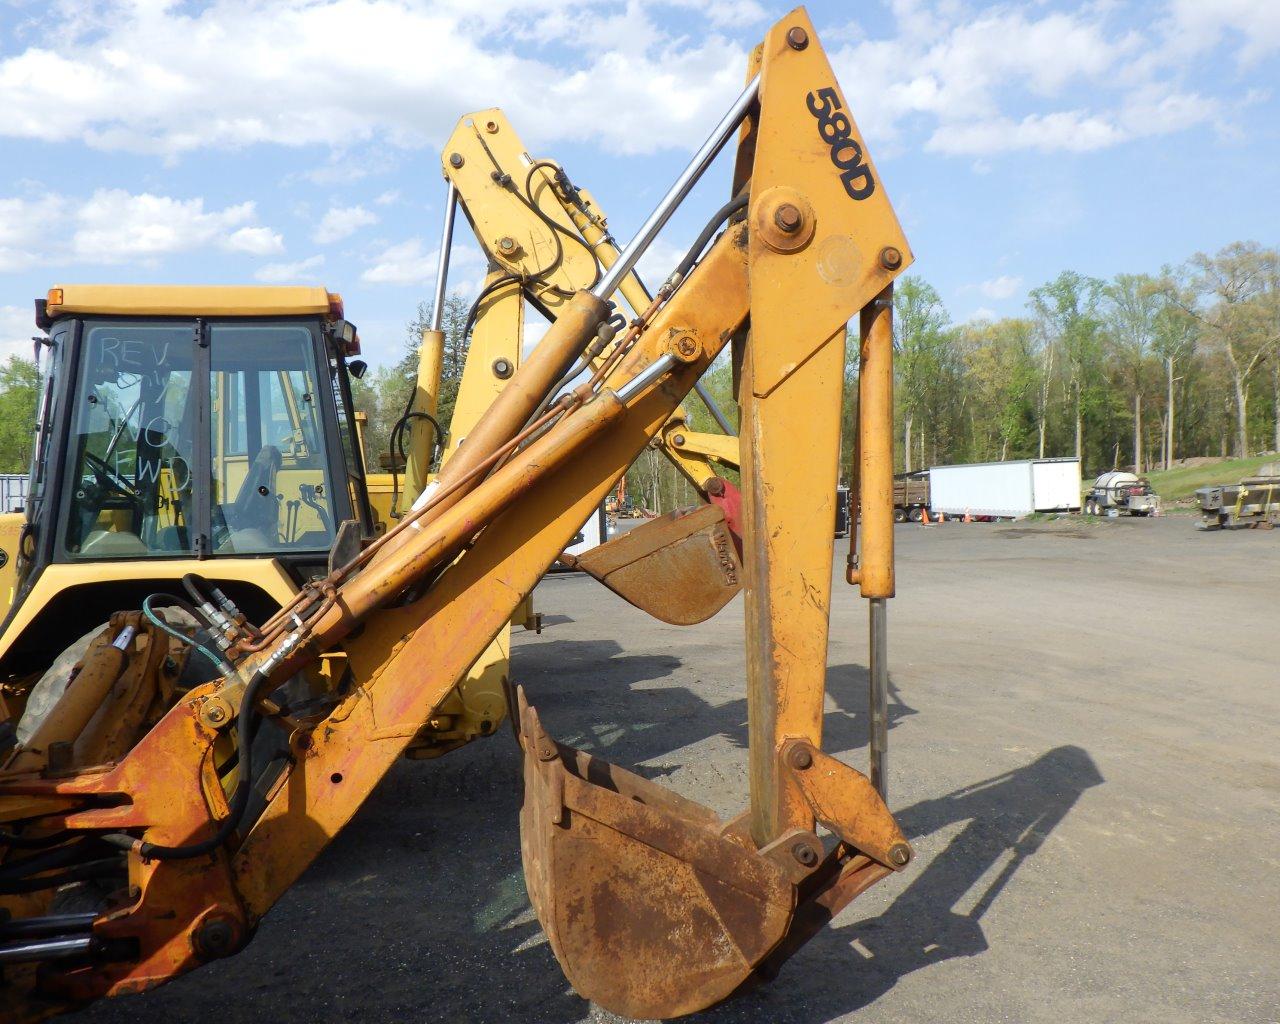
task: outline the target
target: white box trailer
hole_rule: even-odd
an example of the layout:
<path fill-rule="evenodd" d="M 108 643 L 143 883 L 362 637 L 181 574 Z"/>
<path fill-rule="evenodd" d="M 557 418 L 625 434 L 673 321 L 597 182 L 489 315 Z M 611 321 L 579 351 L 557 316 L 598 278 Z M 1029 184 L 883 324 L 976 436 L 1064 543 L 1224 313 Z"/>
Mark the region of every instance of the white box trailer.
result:
<path fill-rule="evenodd" d="M 1018 518 L 1037 512 L 1067 512 L 1080 510 L 1082 489 L 1080 460 L 1073 458 L 1064 458 L 930 467 L 930 512 L 951 515 L 964 515 Z"/>

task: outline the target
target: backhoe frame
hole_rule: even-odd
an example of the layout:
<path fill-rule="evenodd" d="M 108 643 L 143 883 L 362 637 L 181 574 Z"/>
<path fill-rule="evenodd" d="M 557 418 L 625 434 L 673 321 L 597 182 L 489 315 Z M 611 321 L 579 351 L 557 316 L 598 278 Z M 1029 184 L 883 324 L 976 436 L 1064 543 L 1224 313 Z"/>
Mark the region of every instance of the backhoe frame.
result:
<path fill-rule="evenodd" d="M 521 830 L 530 895 L 567 975 L 582 994 L 628 1016 L 674 1016 L 707 1007 L 772 968 L 866 886 L 909 863 L 911 849 L 869 779 L 820 751 L 829 610 L 845 323 L 863 312 L 859 449 L 863 540 L 852 578 L 874 602 L 892 596 L 892 537 L 869 527 L 893 513 L 881 490 L 891 408 L 886 291 L 912 257 L 805 12 L 798 8 L 775 25 L 753 57 L 747 90 L 658 210 L 595 288 L 572 297 L 532 357 L 518 369 L 428 498 L 390 534 L 316 586 L 231 651 L 237 674 L 193 689 L 117 764 L 70 774 L 0 775 L 0 821 L 35 820 L 39 829 L 106 834 L 127 851 L 129 883 L 93 921 L 75 926 L 83 957 L 44 964 L 15 1020 L 149 987 L 243 946 L 258 921 L 352 816 L 572 537 L 726 346 L 733 346 L 743 424 L 744 530 L 751 800 L 748 814 L 724 824 L 682 799 L 553 741 L 523 697 L 519 706 L 528 790 Z M 618 339 L 597 376 L 538 415 L 530 406 L 591 343 L 608 312 L 604 302 L 694 180 L 741 121 L 735 191 L 750 194 L 747 219 L 726 230 L 682 283 L 664 288 L 650 313 Z M 267 713 L 289 729 L 290 763 L 265 784 L 266 810 L 235 839 L 181 860 L 161 851 L 217 838 L 231 813 L 230 735 L 250 711 Z M 324 656 L 335 688 L 322 717 L 296 718 L 264 696 Z M 671 927 L 648 929 L 643 912 L 659 914 Z M 678 894 L 663 888 L 674 868 L 682 872 Z M 729 586 L 736 562 L 720 564 Z M 823 843 L 818 822 L 836 837 Z"/>

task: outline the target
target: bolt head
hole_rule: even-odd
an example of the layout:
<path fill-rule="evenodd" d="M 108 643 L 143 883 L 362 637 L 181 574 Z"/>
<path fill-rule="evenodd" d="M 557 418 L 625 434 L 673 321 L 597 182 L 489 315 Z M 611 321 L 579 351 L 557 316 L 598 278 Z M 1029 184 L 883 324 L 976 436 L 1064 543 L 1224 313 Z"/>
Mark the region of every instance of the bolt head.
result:
<path fill-rule="evenodd" d="M 813 760 L 811 752 L 807 747 L 798 746 L 792 750 L 789 758 L 789 762 L 792 768 L 799 770 L 805 770 L 812 766 Z"/>
<path fill-rule="evenodd" d="M 803 215 L 798 207 L 790 203 L 783 203 L 775 210 L 774 221 L 777 227 L 785 233 L 792 234 L 798 231 L 803 223 Z"/>
<path fill-rule="evenodd" d="M 673 435 L 673 444 L 678 447 L 683 446 L 686 442 L 684 435 L 680 434 Z"/>
<path fill-rule="evenodd" d="M 498 241 L 499 249 L 505 252 L 511 252 L 516 248 L 516 244 L 513 238 L 509 236 L 504 236 Z"/>
<path fill-rule="evenodd" d="M 792 853 L 797 862 L 806 867 L 813 867 L 818 861 L 818 854 L 810 845 L 804 842 L 796 842 L 792 848 Z"/>
<path fill-rule="evenodd" d="M 909 847 L 903 843 L 898 843 L 889 849 L 889 858 L 892 863 L 900 867 L 904 866 L 910 861 L 911 855 Z"/>
<path fill-rule="evenodd" d="M 513 372 L 513 367 L 510 361 L 502 357 L 500 357 L 494 361 L 492 368 L 496 377 L 504 380 L 510 377 Z"/>
<path fill-rule="evenodd" d="M 798 50 L 802 50 L 807 47 L 809 40 L 808 33 L 802 28 L 798 26 L 789 29 L 786 36 L 788 45 L 793 49 Z"/>
<path fill-rule="evenodd" d="M 881 263 L 884 268 L 890 270 L 895 270 L 901 267 L 903 261 L 902 252 L 895 247 L 889 246 L 881 250 L 880 257 Z"/>
<path fill-rule="evenodd" d="M 219 705 L 213 704 L 208 709 L 206 716 L 211 722 L 218 723 L 224 720 L 226 716 L 225 710 Z"/>
<path fill-rule="evenodd" d="M 213 917 L 204 921 L 195 932 L 192 939 L 197 955 L 204 960 L 223 958 L 235 952 L 238 942 L 238 929 L 232 921 L 219 917 Z"/>
<path fill-rule="evenodd" d="M 449 162 L 452 167 L 456 169 L 462 167 L 464 163 L 464 159 L 460 153 L 454 152 L 449 157 Z"/>
<path fill-rule="evenodd" d="M 485 129 L 490 134 L 496 134 L 498 130 L 498 124 L 494 121 L 491 120 L 486 122 Z"/>
<path fill-rule="evenodd" d="M 716 497 L 722 496 L 725 492 L 725 482 L 722 478 L 714 477 L 706 483 L 705 488 L 707 494 Z"/>

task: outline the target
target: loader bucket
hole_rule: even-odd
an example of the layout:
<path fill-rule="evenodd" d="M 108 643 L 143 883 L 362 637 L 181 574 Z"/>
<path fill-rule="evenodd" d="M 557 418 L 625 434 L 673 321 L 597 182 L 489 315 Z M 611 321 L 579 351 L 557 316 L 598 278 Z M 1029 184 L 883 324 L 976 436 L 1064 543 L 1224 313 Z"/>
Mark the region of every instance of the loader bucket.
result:
<path fill-rule="evenodd" d="M 742 574 L 734 540 L 725 522 L 724 511 L 714 504 L 690 509 L 678 510 L 654 519 L 573 559 L 563 559 L 574 567 L 583 570 L 630 603 L 662 621 L 675 625 L 690 625 L 705 621 L 721 609 L 742 587 Z"/>
<path fill-rule="evenodd" d="M 750 843 L 725 832 L 714 813 L 638 776 L 550 738 L 520 692 L 519 701 L 525 772 L 525 796 L 521 814 L 522 856 L 530 899 L 566 976 L 578 992 L 612 1012 L 636 1018 L 669 1018 L 695 1012 L 730 996 L 787 934 L 796 905 L 796 889 L 781 867 L 756 853 Z"/>

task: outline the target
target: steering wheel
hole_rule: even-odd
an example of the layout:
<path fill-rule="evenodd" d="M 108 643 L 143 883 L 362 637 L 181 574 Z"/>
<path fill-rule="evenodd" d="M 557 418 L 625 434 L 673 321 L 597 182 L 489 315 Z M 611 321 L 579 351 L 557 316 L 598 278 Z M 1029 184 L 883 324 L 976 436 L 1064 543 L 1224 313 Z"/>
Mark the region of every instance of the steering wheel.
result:
<path fill-rule="evenodd" d="M 105 494 L 116 493 L 134 502 L 138 501 L 140 497 L 135 487 L 110 467 L 106 461 L 89 451 L 84 451 L 84 462 L 94 475 L 94 486 Z"/>

